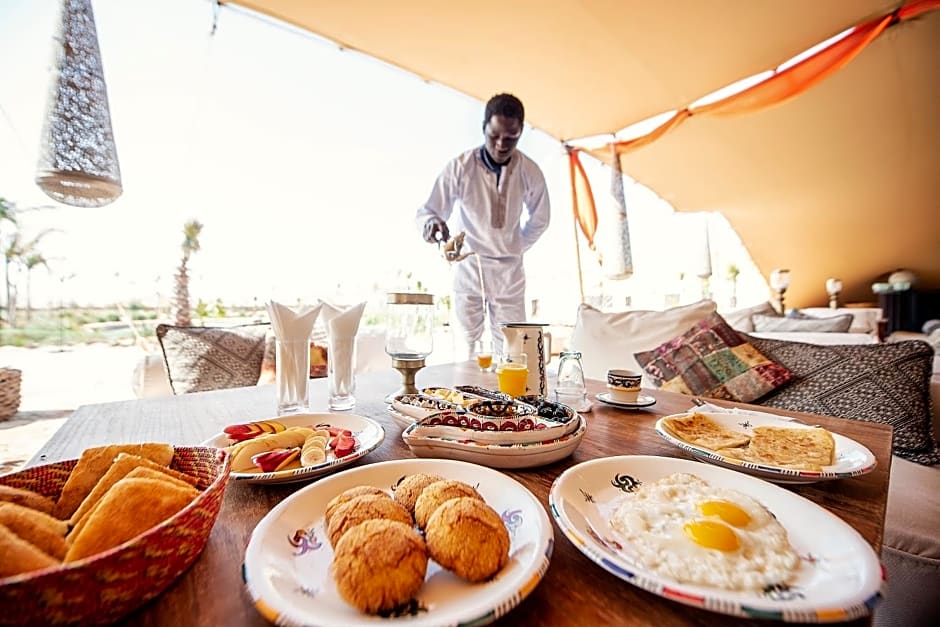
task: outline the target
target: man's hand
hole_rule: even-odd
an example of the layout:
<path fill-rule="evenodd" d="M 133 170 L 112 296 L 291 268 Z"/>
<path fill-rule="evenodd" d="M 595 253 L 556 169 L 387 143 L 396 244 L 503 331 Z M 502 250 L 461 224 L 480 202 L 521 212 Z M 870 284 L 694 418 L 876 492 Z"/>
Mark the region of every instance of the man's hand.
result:
<path fill-rule="evenodd" d="M 437 217 L 431 217 L 426 222 L 423 229 L 423 236 L 426 242 L 433 243 L 447 241 L 449 238 L 449 230 L 445 221 Z"/>

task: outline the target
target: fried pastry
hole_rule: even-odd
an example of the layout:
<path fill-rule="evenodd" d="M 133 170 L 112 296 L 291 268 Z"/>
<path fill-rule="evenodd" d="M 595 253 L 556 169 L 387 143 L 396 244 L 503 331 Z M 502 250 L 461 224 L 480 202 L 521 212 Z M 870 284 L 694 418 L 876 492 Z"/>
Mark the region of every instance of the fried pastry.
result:
<path fill-rule="evenodd" d="M 497 512 L 481 500 L 469 497 L 459 497 L 447 500 L 434 511 L 427 523 L 425 537 L 430 556 L 443 567 L 453 572 L 458 576 L 472 582 L 479 582 L 491 579 L 508 561 L 510 539 L 504 523 Z"/>
<path fill-rule="evenodd" d="M 56 515 L 62 519 L 69 519 L 107 471 L 118 454 L 127 453 L 141 456 L 163 466 L 170 466 L 174 453 L 172 445 L 157 443 L 111 445 L 86 449 L 68 477 L 57 504 Z"/>
<path fill-rule="evenodd" d="M 0 579 L 23 573 L 59 565 L 59 561 L 45 553 L 30 542 L 20 537 L 0 523 L 0 553 L 3 557 L 0 561 Z"/>
<path fill-rule="evenodd" d="M 390 610 L 412 599 L 423 585 L 427 569 L 428 557 L 425 543 L 411 525 L 381 518 L 365 521 L 349 530 L 336 545 L 333 564 L 333 572 L 338 592 L 342 598 L 362 611 L 372 613 Z"/>
<path fill-rule="evenodd" d="M 51 516 L 30 508 L 10 503 L 0 503 L 0 524 L 6 527 L 21 538 L 29 542 L 48 555 L 60 560 L 64 558 L 68 547 L 65 538 L 67 527 L 66 523 Z"/>
<path fill-rule="evenodd" d="M 194 487 L 197 482 L 196 478 L 174 470 L 143 457 L 126 453 L 119 453 L 108 469 L 71 517 L 70 521 L 74 526 L 83 517 L 104 494 L 108 489 L 134 469 L 140 467 L 146 467 L 163 473 Z"/>
<path fill-rule="evenodd" d="M 51 515 L 55 515 L 56 509 L 56 503 L 51 499 L 38 493 L 28 490 L 4 485 L 0 485 L 0 502 L 7 502 L 17 504 Z"/>
<path fill-rule="evenodd" d="M 116 547 L 169 518 L 185 507 L 201 493 L 193 487 L 184 488 L 163 480 L 140 478 L 124 478 L 115 483 L 99 501 L 80 532 L 74 539 L 65 559 L 67 563 Z"/>

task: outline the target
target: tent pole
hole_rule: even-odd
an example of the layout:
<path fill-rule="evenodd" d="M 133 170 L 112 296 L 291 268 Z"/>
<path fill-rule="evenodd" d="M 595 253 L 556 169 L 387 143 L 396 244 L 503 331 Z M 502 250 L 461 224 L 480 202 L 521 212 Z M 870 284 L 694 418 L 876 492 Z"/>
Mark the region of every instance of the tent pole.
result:
<path fill-rule="evenodd" d="M 574 242 L 578 275 L 580 298 L 581 303 L 585 303 L 585 296 L 584 292 L 582 268 L 578 235 L 578 229 L 579 225 L 577 215 L 573 211 L 573 228 Z"/>

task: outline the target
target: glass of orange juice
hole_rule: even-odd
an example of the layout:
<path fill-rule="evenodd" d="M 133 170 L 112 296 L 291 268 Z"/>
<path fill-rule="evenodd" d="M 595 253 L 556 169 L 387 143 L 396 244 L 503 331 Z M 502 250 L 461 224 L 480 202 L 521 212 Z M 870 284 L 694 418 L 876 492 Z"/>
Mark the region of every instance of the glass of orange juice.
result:
<path fill-rule="evenodd" d="M 477 341 L 474 345 L 474 354 L 480 371 L 487 372 L 491 370 L 493 365 L 493 355 L 491 343 L 483 341 Z"/>
<path fill-rule="evenodd" d="M 526 384 L 528 375 L 527 358 L 526 354 L 506 354 L 496 369 L 499 392 L 500 391 L 515 397 L 524 395 L 526 392 Z"/>

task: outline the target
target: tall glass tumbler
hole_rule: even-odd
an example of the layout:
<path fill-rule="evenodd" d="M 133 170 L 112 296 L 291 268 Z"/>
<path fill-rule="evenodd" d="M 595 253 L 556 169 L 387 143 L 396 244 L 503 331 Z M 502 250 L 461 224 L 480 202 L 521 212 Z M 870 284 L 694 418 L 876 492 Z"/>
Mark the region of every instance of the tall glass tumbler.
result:
<path fill-rule="evenodd" d="M 355 359 L 356 341 L 354 336 L 350 338 L 337 338 L 329 337 L 328 342 L 327 359 L 328 405 L 331 410 L 350 410 L 356 405 L 354 396 L 355 388 Z"/>
<path fill-rule="evenodd" d="M 278 415 L 307 412 L 309 407 L 309 386 L 310 354 L 309 339 L 285 341 L 276 340 L 276 371 L 277 411 Z"/>

